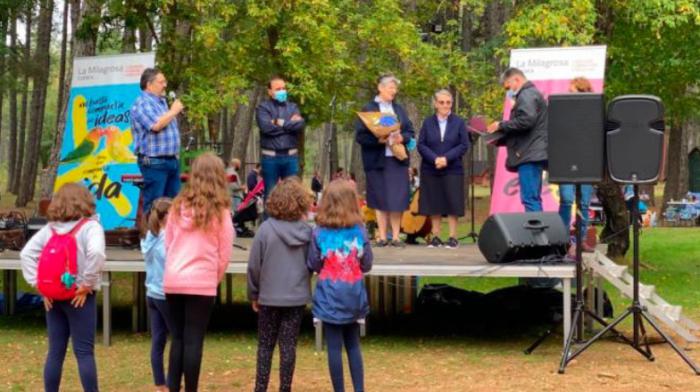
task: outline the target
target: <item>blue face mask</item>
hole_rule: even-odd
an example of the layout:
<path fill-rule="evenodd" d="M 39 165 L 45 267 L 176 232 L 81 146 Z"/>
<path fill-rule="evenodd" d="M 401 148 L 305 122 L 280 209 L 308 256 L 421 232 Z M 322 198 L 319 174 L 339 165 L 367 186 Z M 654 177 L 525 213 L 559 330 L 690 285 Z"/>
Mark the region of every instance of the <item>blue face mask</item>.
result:
<path fill-rule="evenodd" d="M 517 92 L 515 90 L 509 89 L 508 91 L 507 89 L 506 95 L 508 99 L 514 100 Z"/>
<path fill-rule="evenodd" d="M 288 96 L 286 90 L 279 90 L 274 92 L 274 99 L 279 102 L 282 103 L 286 102 Z"/>

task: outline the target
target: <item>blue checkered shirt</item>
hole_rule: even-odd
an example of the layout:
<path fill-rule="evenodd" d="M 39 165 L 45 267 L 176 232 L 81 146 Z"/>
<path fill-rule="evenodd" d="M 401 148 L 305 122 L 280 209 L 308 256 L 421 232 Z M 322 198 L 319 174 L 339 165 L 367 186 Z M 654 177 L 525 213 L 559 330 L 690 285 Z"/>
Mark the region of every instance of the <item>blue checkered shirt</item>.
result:
<path fill-rule="evenodd" d="M 173 119 L 167 126 L 158 132 L 151 131 L 155 124 L 169 109 L 165 98 L 156 96 L 143 90 L 139 97 L 138 97 L 131 108 L 131 117 L 132 133 L 134 136 L 135 153 L 149 157 L 168 156 L 174 156 L 179 155 L 180 149 L 180 137 L 177 119 Z"/>

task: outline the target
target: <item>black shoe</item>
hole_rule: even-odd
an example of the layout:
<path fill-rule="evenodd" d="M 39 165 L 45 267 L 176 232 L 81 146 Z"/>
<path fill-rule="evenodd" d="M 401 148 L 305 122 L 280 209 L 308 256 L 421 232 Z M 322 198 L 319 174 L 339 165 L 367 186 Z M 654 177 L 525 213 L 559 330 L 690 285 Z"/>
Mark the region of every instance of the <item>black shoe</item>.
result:
<path fill-rule="evenodd" d="M 451 249 L 455 249 L 459 247 L 459 244 L 458 240 L 453 237 L 450 237 L 448 240 L 446 245 L 445 246 L 446 248 Z"/>
<path fill-rule="evenodd" d="M 399 240 L 392 240 L 391 242 L 391 246 L 394 247 L 404 248 L 406 246 L 405 243 Z"/>
<path fill-rule="evenodd" d="M 390 244 L 385 240 L 380 240 L 382 239 L 375 241 L 375 247 L 379 247 L 379 248 L 388 246 Z"/>
<path fill-rule="evenodd" d="M 444 244 L 440 239 L 438 236 L 433 236 L 433 237 L 430 242 L 429 242 L 427 247 L 430 248 L 438 248 L 443 246 Z"/>

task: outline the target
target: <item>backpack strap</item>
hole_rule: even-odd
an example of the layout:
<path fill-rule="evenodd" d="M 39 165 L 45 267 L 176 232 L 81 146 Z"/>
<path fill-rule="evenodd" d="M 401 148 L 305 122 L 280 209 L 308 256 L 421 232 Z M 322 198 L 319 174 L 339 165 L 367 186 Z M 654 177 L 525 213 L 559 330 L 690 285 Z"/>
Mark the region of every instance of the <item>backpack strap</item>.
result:
<path fill-rule="evenodd" d="M 88 218 L 82 218 L 67 234 L 72 235 L 70 236 L 75 236 L 75 235 L 80 229 L 85 224 L 87 223 L 92 219 Z"/>

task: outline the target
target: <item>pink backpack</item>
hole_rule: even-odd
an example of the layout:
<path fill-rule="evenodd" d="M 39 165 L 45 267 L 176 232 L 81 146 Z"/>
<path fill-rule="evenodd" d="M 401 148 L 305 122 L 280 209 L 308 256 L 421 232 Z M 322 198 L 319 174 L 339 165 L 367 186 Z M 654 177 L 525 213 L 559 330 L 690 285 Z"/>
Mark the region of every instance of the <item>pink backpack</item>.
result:
<path fill-rule="evenodd" d="M 59 234 L 51 227 L 52 234 L 42 251 L 39 258 L 37 275 L 37 290 L 45 297 L 54 300 L 65 300 L 72 299 L 75 295 L 77 287 L 75 283 L 77 275 L 77 253 L 78 249 L 75 234 L 90 219 L 82 219 L 67 233 L 63 234 Z"/>

